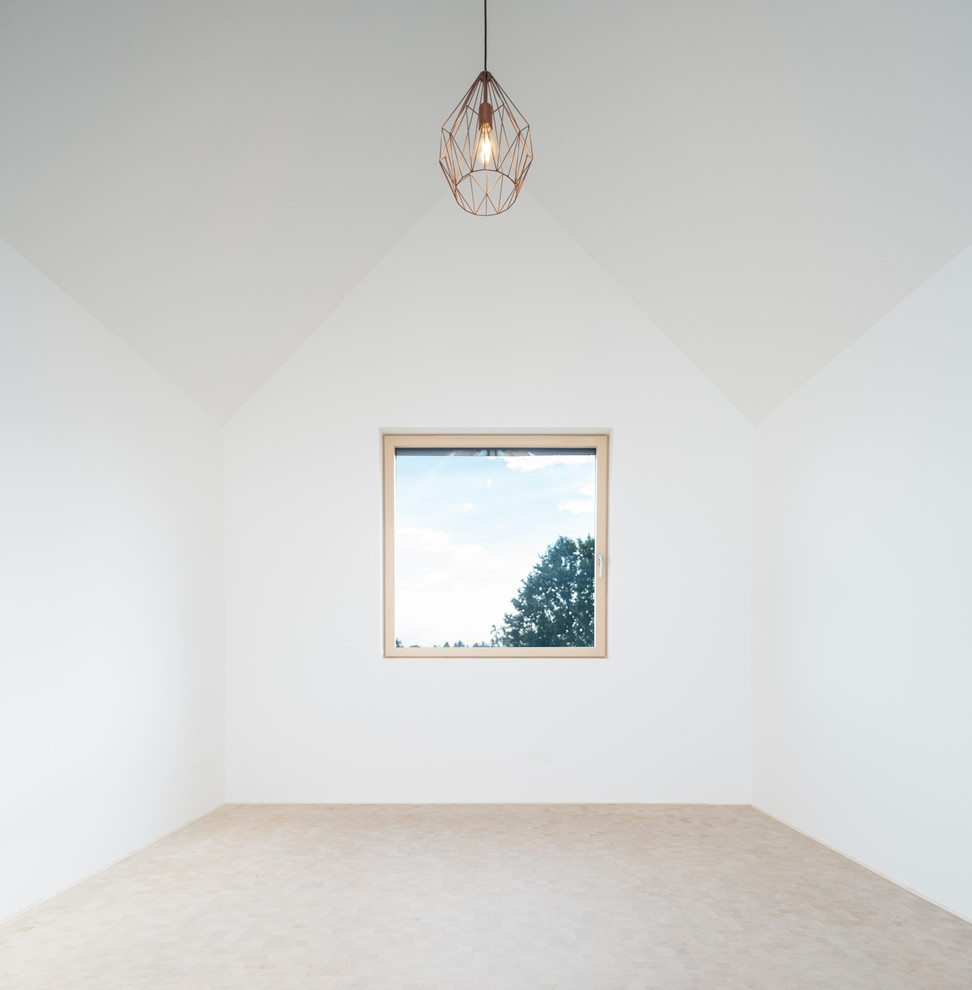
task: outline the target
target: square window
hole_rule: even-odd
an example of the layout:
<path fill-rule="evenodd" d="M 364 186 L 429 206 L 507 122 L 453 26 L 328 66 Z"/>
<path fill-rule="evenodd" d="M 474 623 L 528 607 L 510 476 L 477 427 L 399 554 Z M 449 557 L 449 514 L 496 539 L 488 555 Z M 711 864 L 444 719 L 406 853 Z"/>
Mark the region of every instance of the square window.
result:
<path fill-rule="evenodd" d="M 465 435 L 385 435 L 383 441 L 384 656 L 389 657 L 605 657 L 606 651 L 607 469 L 608 441 L 607 435 Z"/>

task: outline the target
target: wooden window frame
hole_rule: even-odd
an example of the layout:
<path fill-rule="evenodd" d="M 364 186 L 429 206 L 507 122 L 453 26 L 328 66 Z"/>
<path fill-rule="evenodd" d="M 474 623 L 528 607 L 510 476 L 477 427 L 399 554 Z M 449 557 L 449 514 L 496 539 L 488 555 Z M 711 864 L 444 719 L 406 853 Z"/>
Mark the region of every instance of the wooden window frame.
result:
<path fill-rule="evenodd" d="M 608 434 L 389 434 L 383 435 L 382 466 L 383 536 L 383 655 L 387 658 L 602 658 L 607 656 L 607 588 Z M 589 647 L 399 647 L 395 645 L 395 453 L 397 449 L 418 447 L 594 448 L 596 460 L 595 488 L 596 502 L 595 553 L 595 644 Z"/>

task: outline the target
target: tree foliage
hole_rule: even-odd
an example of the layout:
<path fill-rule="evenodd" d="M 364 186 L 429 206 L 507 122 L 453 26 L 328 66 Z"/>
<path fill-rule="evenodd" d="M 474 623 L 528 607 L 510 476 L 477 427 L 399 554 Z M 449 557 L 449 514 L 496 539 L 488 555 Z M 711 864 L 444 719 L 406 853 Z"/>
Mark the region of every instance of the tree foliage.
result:
<path fill-rule="evenodd" d="M 528 576 L 522 582 L 519 592 L 512 600 L 514 611 L 505 615 L 502 627 L 494 630 L 493 645 L 508 647 L 578 647 L 594 645 L 594 538 L 590 536 L 576 540 L 561 535 L 545 552 Z"/>

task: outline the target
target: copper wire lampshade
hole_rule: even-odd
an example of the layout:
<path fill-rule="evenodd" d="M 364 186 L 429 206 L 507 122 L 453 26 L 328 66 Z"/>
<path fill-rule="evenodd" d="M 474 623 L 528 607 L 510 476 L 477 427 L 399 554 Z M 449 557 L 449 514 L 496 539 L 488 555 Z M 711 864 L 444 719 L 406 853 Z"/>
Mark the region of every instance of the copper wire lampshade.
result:
<path fill-rule="evenodd" d="M 485 67 L 485 4 L 484 0 L 484 68 L 442 127 L 439 162 L 457 203 L 468 212 L 482 216 L 502 213 L 513 204 L 522 186 L 533 159 L 532 146 L 529 126 L 497 81 Z"/>

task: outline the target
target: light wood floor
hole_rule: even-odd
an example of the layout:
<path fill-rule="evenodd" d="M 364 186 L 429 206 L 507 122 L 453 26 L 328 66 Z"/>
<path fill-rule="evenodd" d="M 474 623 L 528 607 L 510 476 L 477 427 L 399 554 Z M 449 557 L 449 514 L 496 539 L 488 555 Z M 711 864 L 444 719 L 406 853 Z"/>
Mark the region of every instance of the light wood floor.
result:
<path fill-rule="evenodd" d="M 596 805 L 510 806 L 227 806 L 0 927 L 0 985 L 6 990 L 269 988 L 276 990 L 414 990 L 480 988 L 495 990 L 630 990 L 701 988 L 943 990 L 972 988 L 972 927 L 755 811 L 744 807 Z"/>

